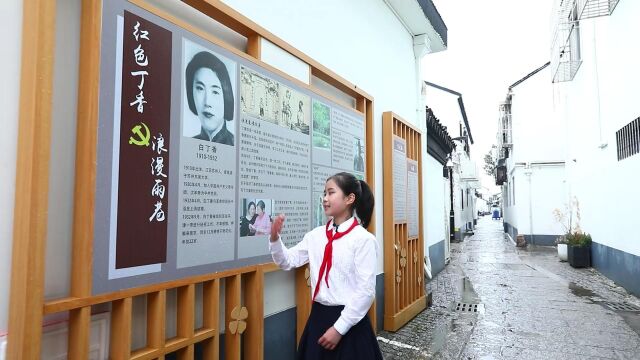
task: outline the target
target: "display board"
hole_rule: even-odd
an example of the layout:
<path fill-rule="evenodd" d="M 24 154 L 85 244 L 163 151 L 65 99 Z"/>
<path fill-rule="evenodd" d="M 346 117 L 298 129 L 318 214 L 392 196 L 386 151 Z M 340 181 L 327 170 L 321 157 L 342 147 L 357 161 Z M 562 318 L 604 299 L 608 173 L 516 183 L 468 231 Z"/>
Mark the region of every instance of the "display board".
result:
<path fill-rule="evenodd" d="M 308 230 L 327 222 L 321 206 L 325 180 L 334 173 L 346 171 L 365 179 L 365 119 L 363 114 L 334 102 L 193 33 L 128 2 L 119 0 L 103 3 L 99 112 L 93 265 L 93 295 L 271 261 L 268 248 L 268 237 L 273 217 L 282 212 L 288 217 L 281 236 L 287 246 L 294 246 Z"/>
<path fill-rule="evenodd" d="M 407 160 L 406 141 L 402 138 L 394 135 L 393 140 L 393 166 L 393 200 L 394 204 L 393 209 L 393 216 L 394 222 L 402 222 L 407 220 Z"/>
<path fill-rule="evenodd" d="M 233 181 L 234 190 L 222 187 L 190 192 L 186 181 L 205 183 L 225 169 L 209 165 L 210 170 L 185 167 L 182 157 L 187 138 L 213 139 L 196 150 L 195 156 L 218 157 L 218 144 L 235 147 L 235 173 L 239 175 L 242 161 L 238 142 L 243 133 L 237 95 L 242 88 L 231 74 L 228 87 L 217 73 L 216 88 L 231 88 L 234 97 L 233 120 L 225 120 L 226 131 L 203 132 L 201 120 L 187 121 L 180 113 L 203 114 L 208 126 L 220 106 L 199 112 L 206 104 L 201 93 L 187 93 L 186 40 L 214 54 L 226 69 L 245 67 L 297 92 L 326 105 L 330 114 L 366 119 L 366 159 L 354 145 L 354 172 L 357 176 L 366 161 L 366 179 L 374 190 L 373 99 L 369 94 L 220 1 L 201 0 L 150 2 L 143 0 L 116 1 L 82 0 L 73 14 L 55 12 L 55 1 L 33 0 L 24 3 L 24 27 L 20 98 L 20 123 L 14 223 L 7 358 L 38 359 L 41 353 L 43 315 L 68 318 L 67 359 L 90 359 L 91 318 L 97 306 L 110 309 L 109 359 L 194 358 L 198 346 L 202 358 L 249 359 L 264 358 L 264 273 L 277 270 L 273 263 L 259 264 L 260 255 L 239 259 L 237 243 L 250 227 L 225 223 L 224 213 L 205 221 L 220 221 L 218 235 L 228 228 L 240 234 L 233 238 L 234 260 L 195 266 L 187 255 L 185 264 L 178 266 L 178 238 L 186 241 L 207 233 L 178 233 L 181 222 L 197 228 L 209 226 L 193 219 L 175 219 L 180 202 L 193 203 L 180 211 L 204 212 L 203 206 L 223 197 L 222 190 L 234 192 L 237 207 L 250 209 L 250 203 L 264 200 L 264 211 L 271 211 L 267 195 L 240 194 L 243 179 Z M 49 247 L 46 229 L 50 187 L 49 169 L 52 111 L 54 64 L 75 54 L 60 54 L 55 47 L 56 28 L 71 16 L 77 16 L 80 22 L 79 36 L 76 132 L 64 135 L 74 137 L 75 147 L 73 214 L 64 214 L 72 224 L 70 290 L 56 299 L 44 299 L 45 250 Z M 311 76 L 355 99 L 341 107 L 323 96 L 326 92 L 292 77 L 262 61 L 261 42 L 267 41 L 307 64 Z M 316 174 L 344 168 L 345 134 L 339 140 L 324 129 L 331 145 L 316 153 L 311 139 L 309 167 L 309 199 L 313 198 Z M 312 303 L 304 266 L 295 271 L 296 331 L 300 337 Z M 214 21 L 247 40 L 246 49 L 230 44 L 212 30 Z M 145 327 L 146 343 L 133 346 L 134 333 Z M 193 72 L 192 76 L 211 80 L 210 72 Z M 368 315 L 376 323 L 375 300 Z M 138 300 L 144 300 L 146 312 L 133 305 Z M 375 217 L 367 229 L 375 234 Z M 230 221 L 235 221 L 242 211 L 235 210 Z M 309 210 L 309 226 L 313 226 L 313 210 Z M 284 127 L 278 135 L 288 138 Z M 309 139 L 315 130 L 310 124 Z M 126 30 L 125 22 L 134 27 Z M 329 127 L 335 121 L 329 116 Z"/>
<path fill-rule="evenodd" d="M 425 293 L 423 268 L 424 246 L 422 207 L 421 132 L 409 123 L 392 112 L 384 112 L 383 117 L 383 170 L 385 179 L 384 188 L 384 249 L 385 293 L 384 330 L 396 331 L 423 310 L 427 305 Z"/>

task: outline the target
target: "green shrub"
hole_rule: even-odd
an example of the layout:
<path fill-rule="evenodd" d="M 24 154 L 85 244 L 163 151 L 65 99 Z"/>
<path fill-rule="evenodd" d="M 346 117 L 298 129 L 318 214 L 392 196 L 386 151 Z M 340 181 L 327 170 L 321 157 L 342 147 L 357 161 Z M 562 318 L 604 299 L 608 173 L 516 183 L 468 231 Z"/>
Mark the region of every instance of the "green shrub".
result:
<path fill-rule="evenodd" d="M 591 245 L 592 240 L 591 235 L 586 233 L 580 232 L 575 232 L 571 233 L 568 233 L 564 235 L 565 238 L 568 244 L 575 247 L 586 247 Z"/>

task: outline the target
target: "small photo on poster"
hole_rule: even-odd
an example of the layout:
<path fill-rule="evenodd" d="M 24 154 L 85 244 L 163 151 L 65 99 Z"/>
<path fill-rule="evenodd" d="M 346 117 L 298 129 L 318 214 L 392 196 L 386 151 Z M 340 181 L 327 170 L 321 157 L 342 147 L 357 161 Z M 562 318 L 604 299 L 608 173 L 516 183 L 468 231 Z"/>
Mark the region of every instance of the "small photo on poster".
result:
<path fill-rule="evenodd" d="M 235 87 L 237 75 L 236 70 L 236 63 L 191 41 L 183 39 L 183 65 L 182 69 L 183 79 L 183 136 L 210 142 L 234 146 L 235 140 L 235 107 L 236 91 Z"/>
<path fill-rule="evenodd" d="M 244 198 L 240 203 L 240 218 L 239 222 L 240 232 L 240 237 L 270 235 L 271 231 L 273 204 L 273 199 L 264 199 Z"/>
<path fill-rule="evenodd" d="M 309 135 L 309 127 L 310 99 L 309 97 L 291 89 L 285 87 L 285 91 L 281 94 L 282 98 L 281 103 L 282 104 L 280 125 L 292 130 L 297 131 L 304 134 Z"/>
<path fill-rule="evenodd" d="M 331 128 L 330 107 L 317 101 L 313 101 L 312 109 L 313 123 L 313 146 L 322 149 L 330 149 L 331 143 Z"/>
<path fill-rule="evenodd" d="M 364 143 L 359 137 L 354 137 L 353 142 L 354 155 L 353 164 L 353 171 L 364 172 L 365 167 L 364 160 Z"/>
<path fill-rule="evenodd" d="M 244 67 L 241 67 L 240 82 L 241 93 L 240 100 L 240 106 L 241 112 L 252 116 L 275 124 L 279 124 L 281 108 L 280 99 L 282 90 L 280 83 L 266 76 Z"/>

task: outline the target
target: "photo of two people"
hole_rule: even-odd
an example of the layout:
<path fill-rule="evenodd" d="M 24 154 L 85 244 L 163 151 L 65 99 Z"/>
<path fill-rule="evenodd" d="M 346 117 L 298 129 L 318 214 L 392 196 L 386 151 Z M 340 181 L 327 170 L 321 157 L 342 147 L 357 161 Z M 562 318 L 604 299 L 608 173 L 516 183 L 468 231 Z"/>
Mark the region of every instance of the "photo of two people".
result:
<path fill-rule="evenodd" d="M 244 198 L 241 202 L 239 227 L 240 225 L 240 237 L 267 235 L 271 234 L 271 229 L 272 219 L 271 215 L 273 210 L 273 200 L 269 199 L 252 199 Z"/>

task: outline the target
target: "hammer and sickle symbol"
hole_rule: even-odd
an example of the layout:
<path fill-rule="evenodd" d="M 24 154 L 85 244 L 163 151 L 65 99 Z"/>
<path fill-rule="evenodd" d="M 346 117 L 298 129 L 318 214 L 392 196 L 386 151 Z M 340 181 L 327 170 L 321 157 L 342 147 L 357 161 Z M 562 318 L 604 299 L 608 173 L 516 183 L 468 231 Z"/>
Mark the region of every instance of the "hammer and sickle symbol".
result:
<path fill-rule="evenodd" d="M 129 140 L 129 144 L 132 144 L 138 146 L 149 146 L 150 135 L 150 131 L 148 127 L 141 121 L 141 125 L 135 125 L 131 131 L 138 138 L 134 138 L 132 135 Z M 144 134 L 142 130 L 144 126 Z"/>

